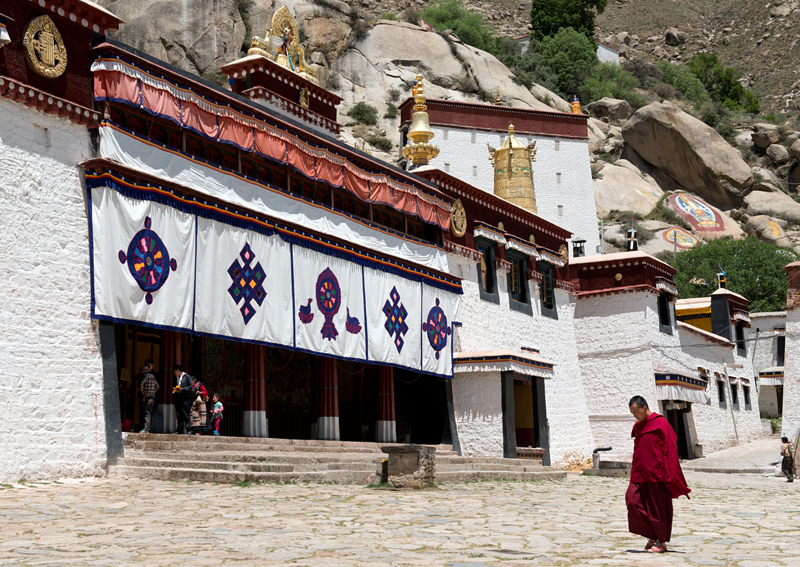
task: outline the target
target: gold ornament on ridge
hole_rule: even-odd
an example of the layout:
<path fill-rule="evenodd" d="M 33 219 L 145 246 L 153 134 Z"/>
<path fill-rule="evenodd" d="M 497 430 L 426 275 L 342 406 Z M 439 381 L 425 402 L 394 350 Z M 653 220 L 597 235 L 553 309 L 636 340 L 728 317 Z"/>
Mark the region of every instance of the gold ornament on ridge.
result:
<path fill-rule="evenodd" d="M 60 33 L 52 19 L 45 14 L 31 20 L 26 26 L 23 38 L 24 53 L 27 62 L 36 73 L 50 79 L 56 78 L 63 74 L 67 65 L 67 51 Z"/>
<path fill-rule="evenodd" d="M 273 16 L 270 28 L 266 30 L 264 39 L 255 35 L 251 41 L 251 47 L 248 51 L 248 55 L 260 55 L 273 60 L 280 65 L 291 70 L 311 82 L 318 84 L 318 80 L 315 71 L 309 67 L 305 59 L 305 51 L 299 42 L 299 34 L 295 20 L 287 7 L 283 5 Z"/>
<path fill-rule="evenodd" d="M 536 213 L 537 209 L 532 170 L 532 164 L 535 160 L 536 149 L 535 142 L 527 147 L 515 137 L 515 129 L 513 125 L 509 125 L 508 136 L 504 141 L 500 148 L 496 149 L 487 144 L 490 155 L 490 161 L 494 167 L 494 194 L 516 205 Z"/>
<path fill-rule="evenodd" d="M 429 141 L 436 135 L 430 130 L 429 118 L 427 112 L 426 99 L 422 75 L 418 74 L 412 88 L 412 93 L 415 103 L 413 110 L 411 126 L 407 134 L 410 143 L 406 144 L 402 151 L 404 157 L 412 162 L 415 166 L 426 165 L 439 154 L 439 148 Z"/>

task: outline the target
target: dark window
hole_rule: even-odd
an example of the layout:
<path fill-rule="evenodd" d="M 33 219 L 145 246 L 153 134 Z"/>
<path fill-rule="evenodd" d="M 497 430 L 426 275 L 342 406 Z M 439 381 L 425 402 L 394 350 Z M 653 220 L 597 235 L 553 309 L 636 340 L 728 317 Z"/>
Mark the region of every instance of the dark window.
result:
<path fill-rule="evenodd" d="M 543 315 L 553 318 L 557 318 L 557 312 L 555 300 L 555 289 L 554 272 L 552 264 L 545 262 L 537 262 L 537 268 L 542 277 L 542 281 L 539 287 L 542 312 Z"/>
<path fill-rule="evenodd" d="M 151 127 L 150 134 L 151 139 L 163 144 L 167 143 L 167 135 L 166 130 L 164 127 L 154 123 Z"/>
<path fill-rule="evenodd" d="M 238 171 L 238 158 L 236 154 L 228 153 L 226 152 L 224 156 L 224 161 L 223 165 L 227 168 L 234 171 Z"/>
<path fill-rule="evenodd" d="M 499 294 L 496 283 L 496 271 L 494 243 L 490 241 L 486 241 L 478 240 L 477 247 L 480 257 L 477 267 L 480 297 L 484 300 L 499 304 Z"/>
<path fill-rule="evenodd" d="M 520 257 L 509 253 L 509 259 L 511 266 L 511 271 L 508 279 L 509 303 L 509 307 L 513 310 L 532 315 L 532 308 L 530 304 L 530 295 L 528 286 L 527 269 L 527 262 L 524 256 Z"/>
<path fill-rule="evenodd" d="M 672 330 L 670 312 L 670 307 L 669 296 L 663 292 L 658 298 L 658 310 L 660 331 L 668 334 L 672 334 Z"/>
<path fill-rule="evenodd" d="M 748 386 L 743 385 L 742 388 L 745 406 L 746 411 L 747 410 L 751 410 L 751 408 L 750 387 Z"/>
<path fill-rule="evenodd" d="M 777 366 L 784 366 L 785 354 L 785 336 L 782 335 L 777 337 L 777 363 L 776 361 Z"/>
<path fill-rule="evenodd" d="M 141 118 L 137 116 L 132 115 L 128 115 L 127 120 L 127 128 L 140 135 L 144 135 L 145 131 L 145 121 Z"/>
<path fill-rule="evenodd" d="M 741 356 L 746 356 L 746 347 L 744 335 L 744 324 L 741 322 L 737 323 L 735 332 L 736 334 L 737 354 Z"/>
<path fill-rule="evenodd" d="M 249 177 L 253 177 L 255 167 L 253 162 L 247 159 L 242 159 L 242 169 L 241 173 Z"/>
<path fill-rule="evenodd" d="M 739 410 L 738 390 L 738 386 L 735 384 L 731 384 L 731 400 L 732 406 L 734 410 Z"/>
<path fill-rule="evenodd" d="M 204 157 L 203 145 L 195 138 L 190 136 L 187 141 L 187 150 L 189 154 L 195 157 L 200 158 Z"/>
<path fill-rule="evenodd" d="M 206 159 L 210 162 L 219 165 L 221 164 L 221 157 L 220 153 L 218 149 L 212 146 L 206 146 Z"/>
<path fill-rule="evenodd" d="M 717 382 L 718 400 L 720 408 L 727 408 L 725 388 L 725 382 L 718 380 Z"/>

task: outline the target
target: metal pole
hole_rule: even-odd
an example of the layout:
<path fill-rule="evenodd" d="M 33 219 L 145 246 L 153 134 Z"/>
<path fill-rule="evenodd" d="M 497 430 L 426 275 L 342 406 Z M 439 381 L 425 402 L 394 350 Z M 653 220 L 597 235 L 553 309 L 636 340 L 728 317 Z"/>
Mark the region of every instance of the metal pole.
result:
<path fill-rule="evenodd" d="M 728 367 L 727 363 L 723 363 L 723 366 L 726 379 L 728 394 L 729 404 L 737 445 L 740 443 L 735 418 L 733 406 L 732 391 L 728 374 Z"/>

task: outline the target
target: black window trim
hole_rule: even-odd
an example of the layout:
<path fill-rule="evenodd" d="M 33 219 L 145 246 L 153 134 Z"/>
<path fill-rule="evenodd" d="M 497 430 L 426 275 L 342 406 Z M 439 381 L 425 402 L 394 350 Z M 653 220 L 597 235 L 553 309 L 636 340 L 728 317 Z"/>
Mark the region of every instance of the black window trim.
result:
<path fill-rule="evenodd" d="M 512 264 L 512 269 L 508 275 L 507 282 L 509 302 L 509 309 L 532 316 L 533 314 L 530 289 L 528 282 L 527 271 L 527 255 L 511 250 L 507 250 L 507 258 Z M 521 295 L 526 301 L 518 301 L 512 297 L 513 264 L 518 261 L 521 265 L 520 274 Z"/>
<path fill-rule="evenodd" d="M 657 307 L 658 305 L 659 328 L 660 332 L 671 335 L 673 334 L 671 308 L 670 295 L 663 291 L 658 297 Z M 663 321 L 665 312 L 666 318 L 670 323 L 666 326 Z"/>
<path fill-rule="evenodd" d="M 539 286 L 539 299 L 542 315 L 554 319 L 558 320 L 557 304 L 555 296 L 555 277 L 553 264 L 545 261 L 537 261 L 537 270 L 541 275 L 541 282 Z M 545 297 L 548 275 L 552 286 L 553 298 L 552 307 L 548 307 L 545 303 Z"/>
<path fill-rule="evenodd" d="M 719 407 L 723 409 L 727 409 L 727 398 L 725 386 L 725 382 L 722 380 L 717 380 L 718 398 Z"/>
<path fill-rule="evenodd" d="M 476 264 L 476 270 L 477 274 L 480 299 L 486 301 L 499 305 L 500 304 L 496 262 L 495 242 L 478 237 L 476 239 L 476 248 L 482 255 L 482 250 L 486 250 L 488 254 L 487 269 L 491 271 L 492 285 L 492 292 L 485 292 L 481 284 L 480 259 Z"/>

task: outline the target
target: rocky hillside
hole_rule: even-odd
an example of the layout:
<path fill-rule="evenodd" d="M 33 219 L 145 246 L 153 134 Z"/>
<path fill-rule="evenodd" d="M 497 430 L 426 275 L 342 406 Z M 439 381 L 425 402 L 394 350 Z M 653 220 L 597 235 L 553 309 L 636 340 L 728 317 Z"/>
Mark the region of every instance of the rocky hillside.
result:
<path fill-rule="evenodd" d="M 286 4 L 295 15 L 311 63 L 326 86 L 343 97 L 339 121 L 351 123 L 346 114 L 356 103 L 364 102 L 378 108 L 378 124 L 370 127 L 350 125 L 341 134 L 346 142 L 356 144 L 356 138 L 386 138 L 387 152 L 372 152 L 390 162 L 398 158 L 398 119 L 392 115 L 390 104 L 409 97 L 411 84 L 418 71 L 424 74 L 429 97 L 476 102 L 499 91 L 503 104 L 568 112 L 568 103 L 536 84 L 530 90 L 512 81 L 512 73 L 492 55 L 464 44 L 454 36 L 442 36 L 405 22 L 374 19 L 390 11 L 398 16 L 423 6 L 423 0 L 348 0 L 183 0 L 105 1 L 101 3 L 126 21 L 117 38 L 159 58 L 213 80 L 220 65 L 240 57 L 251 35 L 262 35 L 276 9 Z M 642 229 L 659 234 L 680 225 L 698 239 L 751 233 L 763 239 L 800 248 L 800 205 L 792 198 L 800 181 L 800 135 L 787 127 L 764 123 L 740 123 L 731 144 L 676 103 L 662 102 L 652 93 L 641 93 L 651 104 L 632 114 L 626 102 L 606 100 L 588 105 L 595 191 L 599 214 L 611 220 L 643 219 Z M 727 0 L 616 0 L 598 22 L 607 42 L 618 43 L 628 58 L 684 60 L 697 50 L 723 48 L 730 50 L 753 36 L 751 27 L 735 27 L 737 22 L 749 22 L 764 10 L 751 2 Z M 706 232 L 677 216 L 666 195 L 679 191 L 697 195 L 720 219 L 720 229 Z M 513 34 L 527 30 L 528 3 L 494 0 L 479 5 L 492 24 Z M 800 17 L 791 0 L 778 6 L 780 15 L 768 16 L 773 33 L 759 44 L 786 40 L 790 33 L 778 31 Z M 758 70 L 755 82 L 769 73 L 794 73 L 788 65 L 772 64 Z M 665 239 L 656 237 L 646 250 L 655 253 L 669 249 Z M 729 7 L 727 24 L 718 18 L 720 4 Z M 618 226 L 608 233 L 610 243 L 620 238 Z"/>

